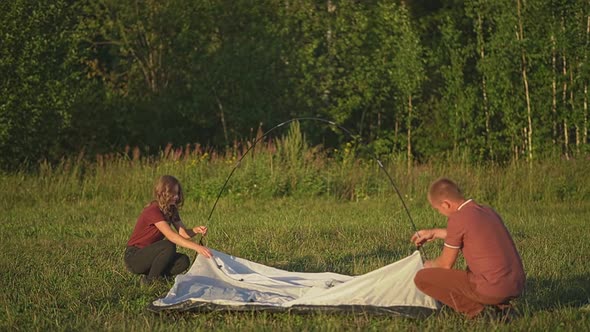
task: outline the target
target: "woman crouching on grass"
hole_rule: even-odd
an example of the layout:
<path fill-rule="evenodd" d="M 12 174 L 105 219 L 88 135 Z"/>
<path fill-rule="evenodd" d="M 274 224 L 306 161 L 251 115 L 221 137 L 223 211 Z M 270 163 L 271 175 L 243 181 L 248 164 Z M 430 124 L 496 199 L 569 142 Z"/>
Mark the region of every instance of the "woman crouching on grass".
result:
<path fill-rule="evenodd" d="M 184 199 L 181 185 L 174 176 L 164 175 L 159 178 L 154 189 L 154 200 L 145 207 L 138 218 L 131 236 L 127 244 L 124 260 L 129 271 L 136 274 L 142 274 L 141 285 L 148 285 L 159 279 L 184 272 L 190 266 L 189 256 L 176 252 L 176 245 L 191 249 L 208 258 L 212 256 L 209 249 L 190 240 L 198 233 L 205 235 L 208 229 L 203 226 L 198 226 L 188 230 L 181 220 L 177 209 L 182 206 Z M 172 230 L 170 224 L 174 225 L 178 233 Z"/>

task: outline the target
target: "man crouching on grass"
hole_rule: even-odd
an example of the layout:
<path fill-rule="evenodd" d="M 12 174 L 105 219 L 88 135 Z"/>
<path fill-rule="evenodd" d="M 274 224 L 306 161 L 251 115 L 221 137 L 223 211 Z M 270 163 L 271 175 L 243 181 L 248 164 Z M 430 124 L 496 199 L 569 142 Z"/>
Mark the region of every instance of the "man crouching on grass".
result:
<path fill-rule="evenodd" d="M 521 259 L 512 239 L 500 216 L 490 207 L 480 205 L 471 199 L 465 199 L 457 185 L 449 179 L 441 178 L 430 185 L 428 199 L 432 207 L 447 218 L 447 229 L 430 229 L 418 231 L 411 239 L 418 246 L 435 239 L 444 239 L 444 246 L 442 252 L 438 258 L 424 263 L 424 268 L 418 272 L 414 279 L 415 284 L 421 291 L 471 318 L 475 317 L 482 312 L 486 305 L 491 305 L 501 310 L 508 307 L 508 302 L 522 293 L 525 283 L 525 276 Z M 466 271 L 452 269 L 460 251 L 462 252 L 468 267 Z"/>

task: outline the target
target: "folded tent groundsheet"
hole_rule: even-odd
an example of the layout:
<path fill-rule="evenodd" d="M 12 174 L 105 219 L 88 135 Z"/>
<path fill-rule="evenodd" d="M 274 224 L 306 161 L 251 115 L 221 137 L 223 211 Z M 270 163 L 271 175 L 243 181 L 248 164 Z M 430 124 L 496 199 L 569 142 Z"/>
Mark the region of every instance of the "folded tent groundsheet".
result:
<path fill-rule="evenodd" d="M 175 283 L 166 296 L 154 301 L 147 309 L 153 312 L 194 311 L 253 311 L 298 312 L 320 311 L 327 312 L 363 312 L 409 316 L 428 315 L 438 308 L 434 299 L 422 293 L 415 287 L 413 279 L 417 271 L 422 268 L 422 260 L 418 251 L 403 259 L 363 275 L 351 276 L 328 272 L 322 273 L 313 273 L 291 272 L 267 266 L 212 250 L 214 257 L 209 259 L 199 255 L 187 273 L 176 277 Z"/>

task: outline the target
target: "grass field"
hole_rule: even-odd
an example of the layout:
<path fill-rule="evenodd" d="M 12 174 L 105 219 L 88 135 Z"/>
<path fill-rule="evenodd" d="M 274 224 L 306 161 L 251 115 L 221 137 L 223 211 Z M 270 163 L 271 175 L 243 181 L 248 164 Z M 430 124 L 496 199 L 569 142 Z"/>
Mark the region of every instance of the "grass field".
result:
<path fill-rule="evenodd" d="M 223 160 L 198 164 L 195 160 L 134 163 L 118 160 L 102 168 L 70 166 L 43 169 L 37 174 L 1 174 L 0 208 L 0 278 L 3 290 L 0 294 L 0 330 L 108 330 L 123 331 L 166 330 L 437 330 L 590 330 L 590 233 L 587 228 L 590 219 L 589 168 L 585 162 L 535 166 L 533 170 L 523 167 L 490 168 L 464 165 L 424 166 L 403 177 L 392 163 L 389 170 L 396 178 L 418 228 L 444 227 L 446 221 L 428 206 L 424 197 L 427 184 L 441 174 L 456 176 L 470 197 L 495 207 L 505 219 L 523 259 L 528 278 L 526 294 L 516 304 L 522 316 L 505 325 L 485 319 L 465 320 L 460 315 L 447 311 L 422 319 L 361 315 L 234 313 L 155 315 L 144 310 L 150 302 L 167 291 L 171 284 L 148 288 L 139 287 L 139 278 L 127 272 L 122 261 L 125 244 L 141 209 L 150 199 L 150 187 L 157 175 L 167 173 L 177 175 L 185 185 L 188 199 L 181 213 L 187 226 L 205 223 L 216 195 L 231 165 Z M 308 181 L 308 189 L 297 191 L 295 182 L 306 177 L 291 176 L 290 193 L 281 195 L 263 188 L 283 180 L 272 178 L 251 183 L 267 171 L 261 168 L 249 170 L 247 165 L 238 172 L 251 175 L 248 179 L 237 174 L 228 194 L 223 196 L 208 225 L 210 229 L 207 243 L 212 248 L 264 264 L 294 271 L 315 272 L 330 271 L 354 275 L 365 273 L 409 255 L 414 249 L 409 241 L 412 227 L 399 201 L 383 176 L 369 166 L 358 169 L 354 177 L 344 172 L 342 183 L 325 178 L 334 165 L 322 165 L 323 183 L 332 186 L 322 189 Z M 426 255 L 432 259 L 440 250 L 440 243 L 432 243 L 425 248 Z M 259 193 L 245 190 L 263 187 Z"/>

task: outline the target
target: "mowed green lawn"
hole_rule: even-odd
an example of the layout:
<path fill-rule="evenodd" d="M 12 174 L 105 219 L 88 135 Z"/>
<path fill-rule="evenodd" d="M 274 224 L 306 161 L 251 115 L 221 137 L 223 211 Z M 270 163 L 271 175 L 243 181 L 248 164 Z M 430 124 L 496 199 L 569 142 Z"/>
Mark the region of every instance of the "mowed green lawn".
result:
<path fill-rule="evenodd" d="M 0 330 L 102 330 L 129 331 L 160 330 L 432 330 L 588 330 L 590 326 L 590 230 L 590 202 L 536 202 L 528 204 L 507 203 L 495 207 L 504 218 L 521 253 L 528 277 L 526 295 L 516 303 L 522 316 L 505 325 L 487 319 L 465 320 L 459 315 L 446 310 L 426 318 L 416 319 L 358 314 L 318 314 L 303 315 L 256 313 L 226 313 L 157 315 L 144 310 L 151 301 L 167 292 L 171 284 L 150 288 L 140 288 L 138 277 L 126 272 L 122 260 L 126 241 L 149 192 L 123 198 L 73 196 L 66 194 L 41 195 L 26 187 L 32 181 L 24 181 L 21 188 L 2 187 L 0 223 L 0 278 L 2 285 L 0 296 Z M 330 271 L 354 275 L 366 273 L 411 254 L 414 249 L 409 241 L 413 229 L 397 197 L 392 193 L 353 202 L 326 197 L 254 199 L 222 198 L 209 224 L 210 232 L 207 243 L 212 248 L 264 264 L 293 271 L 316 272 Z M 425 197 L 405 197 L 418 228 L 444 227 L 445 219 L 427 206 Z M 204 224 L 213 203 L 212 200 L 188 200 L 181 212 L 186 225 Z M 429 259 L 440 251 L 441 243 L 430 243 L 425 251 Z"/>

